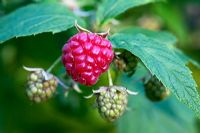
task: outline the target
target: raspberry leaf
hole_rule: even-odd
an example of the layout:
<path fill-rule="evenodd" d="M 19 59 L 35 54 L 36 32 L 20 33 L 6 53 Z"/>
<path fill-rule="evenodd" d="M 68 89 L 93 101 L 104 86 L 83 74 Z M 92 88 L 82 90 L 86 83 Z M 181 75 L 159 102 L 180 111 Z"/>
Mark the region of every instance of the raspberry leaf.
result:
<path fill-rule="evenodd" d="M 200 99 L 198 93 L 196 89 L 197 86 L 191 74 L 191 71 L 186 67 L 184 62 L 168 47 L 162 43 L 143 34 L 138 33 L 140 34 L 132 35 L 119 33 L 114 35 L 110 38 L 114 48 L 121 48 L 125 49 L 129 51 L 135 55 L 140 59 L 153 75 L 156 75 L 157 78 L 161 80 L 165 87 L 170 89 L 179 100 L 184 103 L 190 108 L 199 116 L 200 116 Z"/>
<path fill-rule="evenodd" d="M 158 43 L 163 43 L 170 46 L 176 44 L 177 40 L 175 36 L 172 34 L 168 32 L 162 31 L 154 31 L 138 27 L 130 27 L 126 29 L 124 29 L 118 32 L 128 34 L 135 35 L 139 33 L 141 33 L 147 36 L 148 37 L 149 37 L 158 41 L 160 42 Z"/>
<path fill-rule="evenodd" d="M 127 1 L 121 0 L 104 0 L 100 5 L 97 11 L 97 23 L 101 25 L 102 24 L 108 20 L 122 13 L 130 8 L 139 6 L 153 2 L 164 1 L 166 0 L 125 0 Z"/>
<path fill-rule="evenodd" d="M 56 33 L 66 30 L 72 27 L 73 27 L 75 20 L 78 20 L 78 23 L 82 24 L 83 22 L 82 20 L 77 17 L 71 12 L 67 9 L 67 7 L 60 4 L 54 4 L 56 3 L 52 4 L 32 4 L 21 8 L 1 18 L 0 19 L 0 43 L 1 43 L 15 37 L 19 37 L 23 36 L 34 35 L 45 32 L 49 32 Z"/>
<path fill-rule="evenodd" d="M 168 32 L 158 31 L 154 31 L 141 28 L 137 27 L 131 27 L 122 30 L 118 32 L 123 33 L 134 35 L 140 33 L 141 33 L 155 40 L 159 41 L 159 42 L 164 44 L 176 53 L 185 64 L 191 63 L 198 67 L 199 68 L 200 68 L 200 64 L 190 57 L 177 48 L 176 49 L 175 43 L 176 45 L 177 40 L 175 36 Z"/>
<path fill-rule="evenodd" d="M 175 53 L 176 51 L 176 53 L 182 60 L 185 64 L 191 63 L 197 67 L 200 68 L 200 64 L 192 58 L 187 55 L 180 50 L 174 47 L 173 46 Z"/>

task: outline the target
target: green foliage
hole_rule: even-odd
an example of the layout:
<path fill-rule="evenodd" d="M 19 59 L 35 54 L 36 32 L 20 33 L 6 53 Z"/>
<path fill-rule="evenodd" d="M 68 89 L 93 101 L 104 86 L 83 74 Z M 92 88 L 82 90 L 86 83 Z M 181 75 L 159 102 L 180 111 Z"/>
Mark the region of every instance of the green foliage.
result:
<path fill-rule="evenodd" d="M 163 1 L 165 0 L 125 0 L 127 1 L 121 0 L 104 0 L 101 5 L 99 5 L 97 12 L 97 16 L 96 14 L 97 19 L 97 23 L 101 25 L 110 19 L 117 16 L 118 15 L 122 13 L 130 8 L 139 6 L 153 2 Z"/>
<path fill-rule="evenodd" d="M 141 59 L 141 60 L 154 76 L 154 73 L 157 77 L 157 78 L 161 80 L 165 87 L 170 89 L 179 100 L 187 105 L 196 112 L 197 115 L 200 115 L 200 102 L 199 104 L 200 99 L 198 93 L 196 89 L 196 84 L 192 77 L 191 72 L 185 65 L 179 57 L 165 45 L 164 45 L 158 41 L 153 39 L 152 38 L 140 33 L 134 35 L 118 33 L 114 35 L 113 35 L 110 40 L 115 48 L 123 48 L 129 51 Z"/>
<path fill-rule="evenodd" d="M 57 33 L 68 29 L 72 27 L 73 27 L 75 20 L 78 20 L 79 23 L 83 23 L 83 22 L 65 7 L 60 4 L 33 4 L 19 9 L 15 11 L 10 14 L 5 16 L 0 19 L 0 43 L 1 43 L 14 37 L 18 37 L 31 35 L 35 35 L 40 33 L 47 32 Z"/>
<path fill-rule="evenodd" d="M 180 43 L 180 45 L 184 45 L 188 43 L 190 40 L 190 38 L 188 38 L 187 30 L 188 30 L 186 26 L 185 21 L 183 21 L 183 16 L 181 16 L 181 13 L 179 9 L 180 7 L 179 8 L 175 8 L 171 6 L 168 4 L 158 4 L 153 7 L 154 12 L 158 14 L 160 18 L 161 17 L 164 21 L 162 22 L 164 22 L 166 27 L 174 33 L 176 33 L 177 36 Z"/>
<path fill-rule="evenodd" d="M 196 61 L 182 52 L 180 49 L 176 48 L 176 44 L 177 40 L 175 36 L 168 32 L 160 31 L 154 31 L 141 28 L 137 27 L 130 27 L 125 29 L 124 29 L 120 31 L 120 33 L 131 34 L 131 35 L 135 35 L 139 33 L 141 33 L 157 41 L 160 41 L 158 42 L 164 44 L 168 47 L 175 52 L 184 63 L 187 64 L 190 62 L 196 66 L 200 68 L 200 64 Z"/>

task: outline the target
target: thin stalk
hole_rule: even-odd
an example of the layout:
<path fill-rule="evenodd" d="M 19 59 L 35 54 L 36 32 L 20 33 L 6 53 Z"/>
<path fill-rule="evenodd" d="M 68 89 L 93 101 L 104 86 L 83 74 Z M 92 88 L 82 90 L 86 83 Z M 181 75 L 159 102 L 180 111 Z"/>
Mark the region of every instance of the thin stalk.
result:
<path fill-rule="evenodd" d="M 67 86 L 57 77 L 56 78 L 58 82 L 63 88 L 63 89 L 68 90 L 71 88 Z"/>
<path fill-rule="evenodd" d="M 60 62 L 61 58 L 61 56 L 59 56 L 54 62 L 47 70 L 48 73 L 50 73 L 56 65 Z"/>
<path fill-rule="evenodd" d="M 110 70 L 109 68 L 107 73 L 108 73 L 109 86 L 113 86 L 113 83 L 110 71 Z"/>

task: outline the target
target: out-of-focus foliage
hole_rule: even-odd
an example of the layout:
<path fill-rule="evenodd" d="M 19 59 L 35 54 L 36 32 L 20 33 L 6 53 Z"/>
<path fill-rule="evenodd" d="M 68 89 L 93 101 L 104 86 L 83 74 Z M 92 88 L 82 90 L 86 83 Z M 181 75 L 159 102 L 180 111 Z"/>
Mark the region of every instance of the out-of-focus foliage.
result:
<path fill-rule="evenodd" d="M 152 8 L 154 11 L 155 12 L 160 16 L 163 21 L 164 25 L 169 28 L 169 30 L 175 33 L 179 39 L 179 41 L 183 46 L 183 44 L 187 44 L 188 43 L 190 38 L 189 38 L 187 30 L 188 30 L 185 23 L 183 16 L 181 14 L 180 10 L 173 6 L 166 4 L 164 5 L 157 5 Z"/>
<path fill-rule="evenodd" d="M 132 77 L 128 78 L 124 76 L 119 79 L 113 68 L 113 77 L 116 84 L 124 86 L 131 90 L 140 92 L 138 96 L 129 96 L 129 107 L 124 116 L 115 123 L 108 123 L 101 119 L 95 107 L 94 103 L 95 99 L 84 99 L 83 96 L 91 94 L 91 89 L 96 89 L 100 86 L 108 84 L 106 74 L 101 77 L 99 81 L 95 86 L 88 88 L 81 86 L 84 91 L 82 95 L 72 90 L 66 97 L 61 87 L 58 88 L 58 91 L 54 98 L 43 104 L 34 104 L 29 101 L 25 94 L 25 87 L 27 73 L 22 68 L 23 65 L 34 67 L 41 67 L 47 69 L 52 63 L 61 53 L 62 46 L 70 37 L 77 32 L 72 26 L 73 21 L 69 21 L 71 26 L 62 28 L 63 32 L 55 34 L 45 33 L 34 36 L 15 38 L 1 44 L 0 51 L 0 105 L 0 133 L 11 133 L 15 132 L 24 133 L 47 132 L 52 133 L 61 133 L 65 132 L 76 133 L 88 132 L 111 133 L 115 132 L 124 133 L 175 133 L 179 132 L 188 133 L 196 133 L 200 131 L 200 122 L 194 117 L 194 113 L 176 99 L 173 94 L 165 101 L 158 103 L 152 103 L 143 95 L 143 86 L 141 82 L 136 82 L 148 72 L 141 64 L 138 66 L 140 70 Z M 200 85 L 200 70 L 197 66 L 200 61 L 200 42 L 199 38 L 200 32 L 200 2 L 197 0 L 169 0 L 165 3 L 153 3 L 132 9 L 133 5 L 127 5 L 126 11 L 122 10 L 118 11 L 112 10 L 112 13 L 101 14 L 99 7 L 103 1 L 93 0 L 63 0 L 2 0 L 0 3 L 0 24 L 1 30 L 5 28 L 1 23 L 2 17 L 19 9 L 20 7 L 25 8 L 30 4 L 57 3 L 61 3 L 71 10 L 66 13 L 74 11 L 78 17 L 80 12 L 76 12 L 73 7 L 79 7 L 91 13 L 91 17 L 85 18 L 94 22 L 95 9 L 99 9 L 99 16 L 105 15 L 107 20 L 99 20 L 107 22 L 104 29 L 111 27 L 111 34 L 127 27 L 131 31 L 120 31 L 126 34 L 130 33 L 136 36 L 138 32 L 153 38 L 159 38 L 158 43 L 169 44 L 169 49 L 172 48 L 183 62 L 189 66 L 198 85 Z M 170 45 L 177 40 L 171 34 L 164 32 L 151 32 L 141 29 L 130 29 L 130 25 L 138 26 L 155 30 L 163 30 L 171 32 L 177 37 L 178 47 L 184 50 L 176 52 L 177 45 Z M 61 64 L 54 69 L 53 73 L 62 78 L 65 71 Z M 49 13 L 63 10 L 55 8 L 47 12 Z M 69 6 L 69 2 L 74 2 L 76 6 Z M 109 6 L 104 10 L 101 9 L 102 12 L 108 12 Z M 19 14 L 21 17 L 28 12 L 25 11 Z M 44 24 L 44 31 L 50 31 Z M 32 11 L 32 15 L 37 13 L 37 11 Z M 187 62 L 193 62 L 196 66 Z M 17 21 L 15 20 L 11 22 L 16 22 L 17 27 Z M 62 21 L 65 23 L 68 19 Z M 121 7 L 124 5 L 119 3 Z M 187 75 L 184 79 L 188 79 Z M 166 63 L 169 63 L 167 59 Z"/>

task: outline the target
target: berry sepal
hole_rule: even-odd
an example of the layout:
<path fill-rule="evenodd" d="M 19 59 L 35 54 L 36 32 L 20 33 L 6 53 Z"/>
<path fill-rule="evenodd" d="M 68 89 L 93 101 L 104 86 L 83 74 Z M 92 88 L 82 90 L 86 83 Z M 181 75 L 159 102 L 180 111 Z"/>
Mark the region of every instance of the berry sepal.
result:
<path fill-rule="evenodd" d="M 84 28 L 79 25 L 78 24 L 76 20 L 75 21 L 74 25 L 79 32 L 81 32 L 92 33 L 92 32 Z"/>
<path fill-rule="evenodd" d="M 74 25 L 79 32 L 81 32 L 92 33 L 92 32 L 84 28 L 79 25 L 78 24 L 76 20 L 74 24 Z M 106 32 L 96 33 L 95 34 L 103 38 L 105 38 L 109 35 L 110 29 L 110 27 Z"/>

